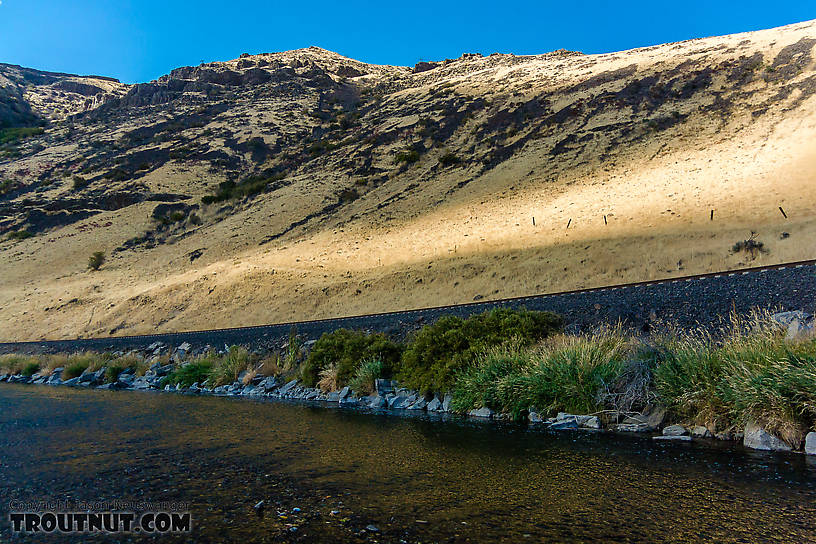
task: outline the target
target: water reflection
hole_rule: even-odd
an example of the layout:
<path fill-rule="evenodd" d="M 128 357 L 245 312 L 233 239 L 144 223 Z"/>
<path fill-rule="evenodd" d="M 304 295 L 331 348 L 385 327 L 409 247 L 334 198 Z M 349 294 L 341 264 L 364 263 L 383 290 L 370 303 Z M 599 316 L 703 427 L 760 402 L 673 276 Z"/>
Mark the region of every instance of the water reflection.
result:
<path fill-rule="evenodd" d="M 646 438 L 617 437 L 599 433 L 546 433 L 511 424 L 496 427 L 460 420 L 437 421 L 427 417 L 399 417 L 270 402 L 126 392 L 107 392 L 4 385 L 0 390 L 0 452 L 3 456 L 3 509 L 11 497 L 52 496 L 91 499 L 140 498 L 193 501 L 197 538 L 204 540 L 283 538 L 277 519 L 259 519 L 247 513 L 258 497 L 274 497 L 315 513 L 314 518 L 300 520 L 300 532 L 284 538 L 304 541 L 345 540 L 349 535 L 325 520 L 337 503 L 364 527 L 366 520 L 383 528 L 378 541 L 421 540 L 486 541 L 681 542 L 816 542 L 816 463 L 802 456 L 757 454 L 714 442 L 710 446 L 656 443 Z"/>

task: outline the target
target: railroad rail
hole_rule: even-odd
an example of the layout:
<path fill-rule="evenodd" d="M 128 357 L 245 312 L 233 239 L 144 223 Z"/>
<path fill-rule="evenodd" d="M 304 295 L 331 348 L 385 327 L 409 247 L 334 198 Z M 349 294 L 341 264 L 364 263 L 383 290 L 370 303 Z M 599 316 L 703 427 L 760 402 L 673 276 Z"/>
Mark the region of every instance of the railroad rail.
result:
<path fill-rule="evenodd" d="M 444 314 L 465 316 L 498 307 L 526 308 L 533 310 L 548 310 L 564 315 L 570 328 L 577 331 L 596 323 L 620 321 L 632 327 L 647 327 L 656 319 L 673 322 L 686 327 L 698 326 L 714 327 L 731 311 L 746 312 L 754 308 L 787 310 L 802 309 L 813 311 L 816 307 L 816 259 L 716 272 L 549 293 L 467 303 L 360 315 L 229 328 L 123 336 L 15 342 L 11 341 L 0 342 L 0 353 L 53 351 L 87 349 L 128 349 L 144 347 L 157 341 L 169 344 L 185 342 L 218 346 L 225 344 L 243 344 L 271 349 L 285 339 L 293 326 L 304 338 L 315 339 L 322 333 L 341 328 L 377 330 L 400 336 Z"/>

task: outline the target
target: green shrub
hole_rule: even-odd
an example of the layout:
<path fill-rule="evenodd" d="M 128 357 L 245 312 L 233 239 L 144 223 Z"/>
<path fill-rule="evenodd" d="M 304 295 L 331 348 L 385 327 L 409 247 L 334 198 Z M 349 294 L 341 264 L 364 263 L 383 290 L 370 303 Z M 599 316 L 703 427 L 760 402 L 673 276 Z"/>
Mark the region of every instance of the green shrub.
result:
<path fill-rule="evenodd" d="M 723 404 L 717 393 L 717 384 L 721 378 L 722 362 L 711 350 L 712 338 L 685 338 L 673 342 L 668 346 L 666 358 L 654 369 L 655 386 L 662 404 L 672 411 L 674 416 L 703 424 L 717 422 L 726 411 Z"/>
<path fill-rule="evenodd" d="M 325 333 L 315 344 L 301 370 L 301 378 L 307 386 L 314 386 L 317 382 L 320 372 L 335 364 L 337 369 L 337 383 L 340 387 L 348 383 L 364 360 L 377 359 L 383 363 L 382 371 L 383 375 L 390 375 L 399 360 L 402 348 L 381 333 L 368 334 L 361 331 L 353 331 L 345 329 L 339 329 L 330 333 Z"/>
<path fill-rule="evenodd" d="M 29 377 L 31 376 L 40 370 L 40 364 L 37 362 L 31 362 L 26 364 L 20 373 L 24 376 Z"/>
<path fill-rule="evenodd" d="M 301 361 L 303 356 L 303 342 L 298 334 L 297 327 L 293 325 L 290 329 L 288 337 L 287 350 L 283 367 L 283 371 L 287 372 L 291 371 L 297 367 Z"/>
<path fill-rule="evenodd" d="M 79 190 L 83 188 L 88 185 L 89 181 L 82 177 L 78 175 L 74 175 L 72 178 L 73 190 Z"/>
<path fill-rule="evenodd" d="M 99 269 L 105 261 L 105 253 L 101 251 L 95 251 L 89 258 L 88 265 L 88 269 L 95 271 L 99 270 Z"/>
<path fill-rule="evenodd" d="M 457 374 L 465 370 L 478 355 L 488 348 L 514 341 L 520 346 L 531 345 L 560 330 L 563 325 L 563 318 L 552 313 L 498 308 L 463 319 L 453 316 L 444 316 L 432 325 L 427 325 L 416 334 L 402 355 L 398 379 L 408 386 L 425 392 L 429 391 L 442 392 L 450 390 Z"/>
<path fill-rule="evenodd" d="M 356 370 L 353 376 L 348 383 L 350 388 L 359 393 L 370 394 L 374 392 L 375 388 L 375 380 L 383 377 L 385 365 L 379 358 L 365 360 L 361 363 Z"/>
<path fill-rule="evenodd" d="M 41 127 L 15 127 L 11 128 L 0 128 L 0 145 L 15 142 L 27 138 L 43 134 L 45 130 Z"/>
<path fill-rule="evenodd" d="M 451 152 L 447 152 L 438 159 L 440 164 L 445 167 L 454 165 L 460 163 L 461 161 L 458 156 Z"/>
<path fill-rule="evenodd" d="M 17 184 L 11 180 L 5 178 L 0 184 L 0 196 L 4 196 L 12 191 L 16 188 Z"/>
<path fill-rule="evenodd" d="M 13 354 L 6 354 L 4 355 L 0 355 L 0 370 L 2 373 L 17 374 L 21 372 L 25 367 L 33 361 L 36 361 L 36 357 Z"/>
<path fill-rule="evenodd" d="M 134 371 L 140 366 L 141 360 L 135 357 L 121 357 L 107 364 L 105 375 L 105 382 L 110 383 L 116 381 L 120 373 L 129 369 Z"/>
<path fill-rule="evenodd" d="M 215 194 L 202 196 L 202 203 L 208 204 L 227 201 L 256 195 L 266 191 L 269 185 L 284 178 L 285 173 L 276 173 L 264 172 L 266 173 L 251 175 L 245 178 L 239 183 L 230 180 L 222 182 L 218 185 Z"/>
<path fill-rule="evenodd" d="M 797 448 L 807 431 L 816 428 L 816 338 L 793 343 L 785 339 L 785 331 L 766 316 L 756 315 L 742 320 L 733 317 L 731 330 L 719 340 L 700 334 L 687 336 L 677 341 L 667 350 L 669 355 L 654 371 L 655 386 L 661 402 L 680 418 L 722 430 L 738 429 L 753 421 Z"/>
<path fill-rule="evenodd" d="M 195 383 L 201 384 L 209 378 L 213 367 L 213 359 L 205 357 L 176 368 L 161 382 L 162 386 L 168 384 L 174 386 L 179 384 L 183 387 L 189 387 Z"/>
<path fill-rule="evenodd" d="M 398 152 L 395 156 L 395 163 L 399 164 L 400 163 L 412 164 L 418 161 L 420 157 L 420 152 L 414 149 L 407 150 Z"/>
<path fill-rule="evenodd" d="M 20 230 L 8 232 L 7 239 L 12 240 L 23 240 L 35 236 L 31 232 L 26 229 L 22 229 Z"/>
<path fill-rule="evenodd" d="M 722 378 L 717 391 L 723 403 L 727 407 L 730 421 L 738 427 L 743 427 L 749 422 L 756 422 L 794 447 L 800 446 L 807 431 L 812 430 L 816 421 L 816 349 L 811 349 L 807 356 L 798 355 L 791 351 L 762 359 L 748 360 L 729 360 L 724 364 Z"/>

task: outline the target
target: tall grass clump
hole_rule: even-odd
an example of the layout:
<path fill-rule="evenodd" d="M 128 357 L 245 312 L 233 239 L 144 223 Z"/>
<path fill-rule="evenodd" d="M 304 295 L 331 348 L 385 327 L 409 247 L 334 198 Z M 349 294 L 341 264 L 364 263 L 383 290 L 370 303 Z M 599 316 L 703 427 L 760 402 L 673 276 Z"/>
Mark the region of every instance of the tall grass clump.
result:
<path fill-rule="evenodd" d="M 593 335 L 570 336 L 559 335 L 537 347 L 527 348 L 518 345 L 487 350 L 465 371 L 460 374 L 453 389 L 452 409 L 462 411 L 484 407 L 518 416 L 531 409 L 553 413 L 559 411 L 587 414 L 604 409 L 604 395 L 618 383 L 626 368 L 631 354 L 631 341 L 623 335 L 619 329 L 604 329 Z"/>
<path fill-rule="evenodd" d="M 160 383 L 163 385 L 169 385 L 173 386 L 180 385 L 183 387 L 189 387 L 195 383 L 202 384 L 209 378 L 217 357 L 213 355 L 204 355 L 189 363 L 176 368 Z"/>
<path fill-rule="evenodd" d="M 319 372 L 317 384 L 316 384 L 319 389 L 324 392 L 329 392 L 337 390 L 339 387 L 339 376 L 338 365 L 335 363 L 331 363 L 330 365 L 324 368 Z"/>
<path fill-rule="evenodd" d="M 655 385 L 661 402 L 682 418 L 722 431 L 743 428 L 748 422 L 754 422 L 795 447 L 800 445 L 805 433 L 816 425 L 816 337 L 792 342 L 785 339 L 785 331 L 766 314 L 757 313 L 747 317 L 732 316 L 730 324 L 722 330 L 718 339 L 699 333 L 676 340 L 668 351 L 670 356 L 655 369 Z"/>
<path fill-rule="evenodd" d="M 402 355 L 398 379 L 409 387 L 426 392 L 430 391 L 441 392 L 451 390 L 457 375 L 464 371 L 472 362 L 488 348 L 514 342 L 520 347 L 532 345 L 561 330 L 564 320 L 554 313 L 498 308 L 463 319 L 455 316 L 443 316 L 433 324 L 423 327 L 413 338 Z"/>
<path fill-rule="evenodd" d="M 0 372 L 15 375 L 21 373 L 29 364 L 37 362 L 37 357 L 14 354 L 7 354 L 0 356 Z"/>
<path fill-rule="evenodd" d="M 240 373 L 249 369 L 250 363 L 250 358 L 248 350 L 240 346 L 231 346 L 225 355 L 213 361 L 209 374 L 209 382 L 215 386 L 231 383 L 237 380 Z"/>
<path fill-rule="evenodd" d="M 66 380 L 79 376 L 87 370 L 93 372 L 99 370 L 115 357 L 108 353 L 86 352 L 69 355 L 65 363 L 65 367 L 61 377 Z"/>
<path fill-rule="evenodd" d="M 23 368 L 21 372 L 22 376 L 30 377 L 36 373 L 40 370 L 40 366 L 39 362 L 33 361 L 26 364 Z"/>
<path fill-rule="evenodd" d="M 133 370 L 135 372 L 140 365 L 141 361 L 138 357 L 132 356 L 123 356 L 111 361 L 107 364 L 104 378 L 107 383 L 115 382 L 120 374 L 126 370 Z"/>
<path fill-rule="evenodd" d="M 348 384 L 362 363 L 367 360 L 376 359 L 382 362 L 382 375 L 391 375 L 400 358 L 402 347 L 381 333 L 370 334 L 360 331 L 353 331 L 345 329 L 339 329 L 330 333 L 323 334 L 314 345 L 306 361 L 301 367 L 301 378 L 307 386 L 313 386 L 321 379 L 321 373 L 335 364 L 336 380 L 336 386 L 341 387 Z"/>
<path fill-rule="evenodd" d="M 375 358 L 365 360 L 361 363 L 348 383 L 349 387 L 353 390 L 360 393 L 370 394 L 375 391 L 375 381 L 385 375 L 385 365 L 381 359 Z"/>

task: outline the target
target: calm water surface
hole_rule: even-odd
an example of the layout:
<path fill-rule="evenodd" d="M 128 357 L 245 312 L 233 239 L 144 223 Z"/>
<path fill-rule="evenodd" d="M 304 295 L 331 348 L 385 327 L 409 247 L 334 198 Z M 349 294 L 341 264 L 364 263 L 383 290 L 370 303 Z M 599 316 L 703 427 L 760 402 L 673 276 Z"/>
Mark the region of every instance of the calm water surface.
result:
<path fill-rule="evenodd" d="M 335 410 L 303 405 L 237 399 L 6 385 L 0 386 L 0 541 L 25 541 L 9 532 L 9 500 L 189 501 L 194 531 L 188 536 L 62 536 L 61 541 L 266 542 L 816 542 L 816 462 L 801 455 L 766 455 L 720 444 L 658 444 L 648 439 L 586 433 L 549 433 L 512 425 L 496 426 L 465 422 Z M 252 506 L 262 498 L 268 505 L 263 517 L 255 515 Z M 380 532 L 361 531 L 372 523 Z"/>

